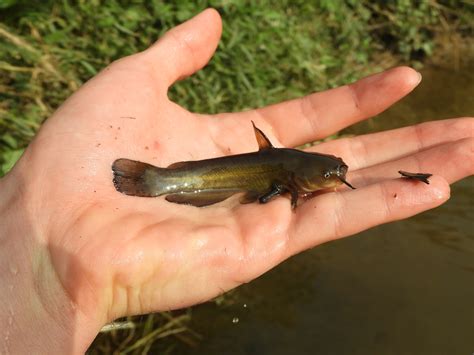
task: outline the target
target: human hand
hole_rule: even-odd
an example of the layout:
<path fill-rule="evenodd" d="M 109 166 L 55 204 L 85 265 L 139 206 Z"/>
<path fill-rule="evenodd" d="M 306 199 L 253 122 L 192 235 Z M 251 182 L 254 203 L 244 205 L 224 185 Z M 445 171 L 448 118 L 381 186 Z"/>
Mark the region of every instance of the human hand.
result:
<path fill-rule="evenodd" d="M 87 323 L 89 335 L 77 337 L 90 342 L 101 325 L 120 316 L 179 308 L 205 301 L 223 292 L 255 278 L 292 255 L 325 242 L 350 235 L 380 224 L 408 217 L 439 205 L 449 198 L 449 184 L 472 173 L 472 119 L 458 119 L 433 122 L 386 132 L 336 140 L 315 146 L 311 150 L 340 156 L 351 167 L 347 179 L 359 189 L 352 191 L 342 188 L 338 191 L 319 195 L 299 206 L 293 214 L 288 199 L 278 198 L 267 204 L 231 205 L 225 203 L 203 208 L 173 204 L 162 198 L 140 198 L 121 195 L 113 187 L 111 165 L 116 158 L 138 159 L 162 167 L 178 161 L 202 159 L 257 150 L 250 120 L 263 130 L 276 146 L 294 146 L 321 138 L 378 113 L 411 91 L 419 82 L 420 76 L 410 68 L 396 68 L 350 85 L 260 109 L 234 114 L 204 115 L 191 113 L 167 99 L 167 90 L 175 81 L 190 75 L 205 65 L 215 50 L 221 31 L 220 18 L 214 10 L 207 10 L 189 21 L 173 29 L 149 49 L 113 63 L 68 99 L 46 123 L 11 173 L 1 181 L 0 189 L 13 186 L 19 201 L 16 205 L 30 231 L 23 242 L 44 255 L 38 290 L 39 298 L 51 308 L 70 307 L 72 328 L 67 333 L 81 332 Z M 399 169 L 434 173 L 429 185 L 396 179 Z M 63 298 L 47 292 L 50 287 L 64 292 Z M 23 267 L 34 269 L 31 261 Z"/>

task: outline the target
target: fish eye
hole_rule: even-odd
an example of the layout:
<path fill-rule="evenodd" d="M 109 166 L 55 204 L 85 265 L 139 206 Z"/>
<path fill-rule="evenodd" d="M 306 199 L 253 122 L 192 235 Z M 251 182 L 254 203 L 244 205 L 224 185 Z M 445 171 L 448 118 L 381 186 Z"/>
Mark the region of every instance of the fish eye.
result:
<path fill-rule="evenodd" d="M 324 176 L 325 179 L 329 179 L 331 177 L 331 173 L 328 171 L 326 171 L 323 176 Z"/>

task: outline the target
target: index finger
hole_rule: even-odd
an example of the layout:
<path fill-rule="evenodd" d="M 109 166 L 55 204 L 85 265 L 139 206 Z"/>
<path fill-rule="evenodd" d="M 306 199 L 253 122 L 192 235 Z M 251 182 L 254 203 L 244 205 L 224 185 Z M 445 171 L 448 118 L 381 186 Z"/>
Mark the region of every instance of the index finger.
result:
<path fill-rule="evenodd" d="M 421 75 L 413 69 L 406 67 L 398 67 L 362 79 L 354 83 L 337 88 L 309 95 L 302 98 L 287 101 L 248 112 L 249 119 L 260 119 L 269 123 L 274 130 L 275 134 L 285 146 L 294 146 L 325 137 L 361 120 L 371 117 L 381 112 L 413 90 L 421 80 Z"/>

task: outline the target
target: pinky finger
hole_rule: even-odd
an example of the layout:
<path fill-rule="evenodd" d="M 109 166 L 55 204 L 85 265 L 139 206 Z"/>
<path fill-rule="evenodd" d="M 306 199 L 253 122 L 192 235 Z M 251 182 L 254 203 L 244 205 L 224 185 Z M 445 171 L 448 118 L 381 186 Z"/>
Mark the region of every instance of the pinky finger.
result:
<path fill-rule="evenodd" d="M 352 235 L 381 224 L 407 218 L 440 205 L 449 199 L 450 193 L 449 185 L 445 179 L 439 176 L 432 176 L 429 185 L 415 181 L 404 179 L 389 180 L 354 190 L 324 194 L 308 201 L 298 208 L 296 221 L 291 232 L 289 250 L 291 255 L 328 241 Z"/>

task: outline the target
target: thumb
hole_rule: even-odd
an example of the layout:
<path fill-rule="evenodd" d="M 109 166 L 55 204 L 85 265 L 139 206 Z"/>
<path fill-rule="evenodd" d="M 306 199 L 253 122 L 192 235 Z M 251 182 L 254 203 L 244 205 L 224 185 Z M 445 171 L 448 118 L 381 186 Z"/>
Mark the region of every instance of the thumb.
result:
<path fill-rule="evenodd" d="M 153 67 L 166 82 L 167 86 L 171 86 L 176 81 L 184 78 L 194 73 L 205 66 L 215 51 L 222 32 L 222 26 L 220 16 L 216 10 L 209 8 L 187 21 L 170 30 L 153 45 L 143 53 L 154 63 Z"/>

